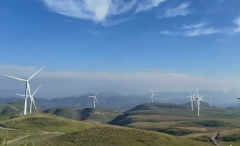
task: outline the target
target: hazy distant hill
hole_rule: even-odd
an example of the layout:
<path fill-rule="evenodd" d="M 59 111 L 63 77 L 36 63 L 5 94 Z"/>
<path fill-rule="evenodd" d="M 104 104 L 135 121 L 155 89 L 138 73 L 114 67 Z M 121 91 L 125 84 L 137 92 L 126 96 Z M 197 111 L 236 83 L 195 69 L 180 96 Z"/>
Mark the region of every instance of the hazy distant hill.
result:
<path fill-rule="evenodd" d="M 133 96 L 125 96 L 117 93 L 111 92 L 100 92 L 97 98 L 99 103 L 96 104 L 96 107 L 103 108 L 115 108 L 122 112 L 130 109 L 137 105 L 150 102 L 150 99 L 151 93 L 147 94 L 144 94 L 136 96 L 132 95 Z M 91 94 L 87 94 L 82 96 L 58 98 L 50 99 L 39 98 L 35 98 L 35 100 L 36 104 L 44 109 L 54 108 L 73 107 L 89 108 L 93 107 L 93 99 L 86 96 L 96 94 L 94 93 Z M 226 108 L 232 105 L 229 100 L 225 101 L 231 97 L 237 97 L 237 93 L 233 91 L 229 91 L 228 93 L 224 93 L 219 91 L 198 91 L 204 95 L 203 99 L 208 103 L 209 101 L 209 97 L 212 96 L 212 104 L 219 107 L 223 107 Z M 189 95 L 189 93 L 187 92 L 158 92 L 156 96 L 154 96 L 154 101 L 156 102 L 165 103 L 184 104 L 190 101 L 188 97 L 185 97 Z M 25 99 L 23 98 L 0 98 L 0 104 L 4 104 L 16 101 L 22 101 Z"/>

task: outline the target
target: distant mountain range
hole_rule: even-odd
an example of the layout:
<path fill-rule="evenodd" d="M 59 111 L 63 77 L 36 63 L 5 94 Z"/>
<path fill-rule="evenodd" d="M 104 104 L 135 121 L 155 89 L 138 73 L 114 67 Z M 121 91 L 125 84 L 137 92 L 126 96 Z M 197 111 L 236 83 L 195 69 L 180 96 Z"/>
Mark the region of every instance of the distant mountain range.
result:
<path fill-rule="evenodd" d="M 100 108 L 116 108 L 126 110 L 124 109 L 129 109 L 137 105 L 145 103 L 150 102 L 151 91 L 147 94 L 135 95 L 131 95 L 127 96 L 112 92 L 100 92 L 97 97 L 99 103 L 95 105 Z M 74 107 L 89 108 L 93 107 L 93 99 L 86 96 L 90 95 L 94 95 L 95 93 L 90 94 L 86 94 L 81 96 L 77 96 L 58 98 L 49 99 L 45 98 L 34 98 L 37 105 L 44 109 L 56 108 L 69 107 Z M 198 91 L 205 96 L 202 98 L 207 102 L 209 102 L 209 97 L 212 96 L 212 105 L 223 108 L 226 108 L 236 104 L 237 100 L 234 99 L 238 97 L 237 92 L 231 91 L 226 93 L 218 91 Z M 154 102 L 166 103 L 183 104 L 188 102 L 190 98 L 186 97 L 191 93 L 185 92 L 157 92 L 158 95 L 154 96 Z M 9 96 L 10 94 L 10 89 L 8 94 L 5 90 L 3 95 L 0 89 L 0 104 L 4 104 L 17 101 L 23 101 L 23 98 L 14 97 L 15 93 L 19 93 L 19 91 L 11 91 L 13 96 Z M 36 97 L 40 97 L 39 95 Z"/>

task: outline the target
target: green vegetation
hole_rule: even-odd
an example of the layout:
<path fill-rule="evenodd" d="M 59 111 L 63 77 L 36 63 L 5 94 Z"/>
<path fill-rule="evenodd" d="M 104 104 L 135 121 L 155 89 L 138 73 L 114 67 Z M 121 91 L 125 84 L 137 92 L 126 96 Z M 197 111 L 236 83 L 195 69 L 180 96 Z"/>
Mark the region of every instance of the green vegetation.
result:
<path fill-rule="evenodd" d="M 15 115 L 5 114 L 0 114 L 0 121 L 8 120 L 9 119 L 13 119 L 19 117 L 19 115 Z"/>
<path fill-rule="evenodd" d="M 76 146 L 82 145 L 91 146 L 97 146 L 95 145 L 102 146 L 121 146 L 125 145 L 138 146 L 145 146 L 147 145 L 152 146 L 156 145 L 161 146 L 175 146 L 173 145 L 182 146 L 208 146 L 212 145 L 210 143 L 208 144 L 195 141 L 181 138 L 174 137 L 169 135 L 157 133 L 155 132 L 146 131 L 131 129 L 120 127 L 107 126 L 103 126 L 101 127 L 97 126 L 97 127 L 90 128 L 85 130 L 52 138 L 49 139 L 43 142 L 38 141 L 40 142 L 35 143 L 35 145 L 42 146 L 48 145 L 49 146 L 58 146 L 62 145 L 69 146 L 67 145 Z"/>
<path fill-rule="evenodd" d="M 91 108 L 78 109 L 62 108 L 52 108 L 54 109 L 49 109 L 44 111 L 44 113 L 52 114 L 55 115 L 70 119 L 78 120 L 83 121 L 93 121 L 102 123 L 106 123 L 112 120 L 117 116 L 120 114 L 116 111 L 111 109 L 107 109 Z"/>
<path fill-rule="evenodd" d="M 39 131 L 58 132 L 63 132 L 65 133 L 72 132 L 84 129 L 89 128 L 93 126 L 93 124 L 89 123 L 80 122 L 80 121 L 71 120 L 56 116 L 52 115 L 44 114 L 40 114 L 36 113 L 34 114 L 30 114 L 16 118 L 17 119 L 8 120 L 1 123 L 1 126 L 5 127 L 10 128 L 25 130 Z"/>
<path fill-rule="evenodd" d="M 107 124 L 123 126 L 140 129 L 147 130 L 155 131 L 177 136 L 182 136 L 197 133 L 215 132 L 229 129 L 240 128 L 240 122 L 239 118 L 235 116 L 232 112 L 225 110 L 219 109 L 215 107 L 211 107 L 207 104 L 202 104 L 203 106 L 201 112 L 201 118 L 197 116 L 197 111 L 192 112 L 191 107 L 187 104 L 180 105 L 156 103 L 152 104 L 147 103 L 139 105 L 132 109 L 117 117 Z M 207 141 L 206 137 L 204 141 Z"/>
<path fill-rule="evenodd" d="M 20 101 L 15 101 L 17 102 L 13 102 L 6 104 L 0 105 L 0 114 L 13 114 L 11 115 L 15 114 L 19 114 L 18 115 L 23 112 L 24 106 L 24 102 Z M 38 109 L 36 110 L 41 111 L 41 108 L 39 107 L 36 108 Z M 32 110 L 35 112 L 35 109 Z"/>
<path fill-rule="evenodd" d="M 22 116 L 6 114 L 1 114 L 0 117 L 0 134 L 0 141 L 7 141 L 9 146 L 22 145 L 26 144 L 40 146 L 46 145 L 53 146 L 63 145 L 68 146 L 81 145 L 92 146 L 96 145 L 100 146 L 125 145 L 137 146 L 146 145 L 170 146 L 174 145 L 183 146 L 208 146 L 212 145 L 210 139 L 214 132 L 220 132 L 220 135 L 218 139 L 220 144 L 232 144 L 235 146 L 240 140 L 240 119 L 230 111 L 218 109 L 215 107 L 210 107 L 207 104 L 202 107 L 201 118 L 197 117 L 197 113 L 192 111 L 188 104 L 182 105 L 156 103 L 152 104 L 145 104 L 139 105 L 121 115 L 116 111 L 111 109 L 86 108 L 82 109 L 62 108 L 55 108 L 44 111 L 46 113 L 35 113 Z M 103 124 L 102 123 L 107 123 L 115 125 L 126 126 L 124 127 L 114 126 Z M 6 130 L 8 130 L 8 136 L 6 136 Z M 109 119 L 113 119 L 109 123 Z"/>

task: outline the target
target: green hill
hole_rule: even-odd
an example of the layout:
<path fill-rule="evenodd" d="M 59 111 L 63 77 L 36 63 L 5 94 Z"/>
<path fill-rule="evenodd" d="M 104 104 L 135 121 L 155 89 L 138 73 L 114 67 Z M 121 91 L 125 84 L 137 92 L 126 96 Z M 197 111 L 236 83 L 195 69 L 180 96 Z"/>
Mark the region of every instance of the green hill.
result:
<path fill-rule="evenodd" d="M 210 146 L 213 144 L 207 143 L 199 142 L 187 139 L 179 138 L 164 134 L 154 132 L 139 130 L 120 127 L 110 126 L 100 126 L 102 127 L 97 126 L 92 128 L 86 129 L 81 131 L 68 134 L 52 138 L 34 143 L 34 145 L 41 146 L 54 146 L 58 145 L 71 146 L 78 146 L 82 145 L 91 146 L 124 146 L 122 145 L 131 146 L 185 146 Z"/>
<path fill-rule="evenodd" d="M 116 111 L 111 109 L 107 109 L 91 108 L 76 109 L 64 108 L 52 108 L 54 109 L 49 109 L 44 111 L 44 113 L 52 114 L 55 115 L 70 119 L 73 119 L 83 121 L 93 121 L 102 123 L 106 123 L 110 121 L 120 114 Z"/>
<path fill-rule="evenodd" d="M 24 102 L 22 101 L 15 101 L 17 102 L 13 102 L 6 104 L 0 105 L 0 113 L 3 114 L 18 114 L 23 113 L 24 107 Z M 41 111 L 41 108 L 37 106 L 37 110 L 40 111 Z M 36 108 L 33 108 L 33 112 L 36 112 L 35 109 Z M 27 110 L 29 113 L 29 107 L 28 105 Z"/>
<path fill-rule="evenodd" d="M 195 133 L 213 132 L 218 130 L 240 128 L 240 124 L 238 124 L 239 120 L 239 115 L 234 114 L 230 111 L 219 109 L 215 107 L 211 107 L 207 104 L 203 105 L 202 109 L 200 112 L 201 116 L 199 118 L 197 115 L 197 111 L 191 111 L 191 107 L 187 104 L 177 105 L 178 104 L 156 103 L 151 104 L 147 103 L 139 105 L 121 115 L 118 116 L 107 124 L 116 125 L 130 127 L 139 129 L 156 131 L 174 135 L 182 136 Z"/>
<path fill-rule="evenodd" d="M 47 114 L 39 113 L 34 113 L 32 114 L 28 114 L 17 118 L 4 121 L 0 124 L 0 126 L 10 128 L 25 130 L 40 131 L 44 131 L 53 132 L 57 131 L 60 132 L 64 132 L 64 133 L 76 131 L 84 129 L 91 127 L 95 126 L 94 125 L 90 123 L 81 122 L 79 121 L 71 120 L 56 116 Z"/>

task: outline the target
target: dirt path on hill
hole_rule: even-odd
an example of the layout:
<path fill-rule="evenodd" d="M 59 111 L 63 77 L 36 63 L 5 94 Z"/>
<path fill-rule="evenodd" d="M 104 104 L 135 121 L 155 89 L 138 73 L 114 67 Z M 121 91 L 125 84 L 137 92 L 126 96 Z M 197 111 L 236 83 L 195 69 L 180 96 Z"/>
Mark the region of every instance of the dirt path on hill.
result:
<path fill-rule="evenodd" d="M 38 135 L 53 135 L 57 136 L 65 134 L 66 133 L 58 132 L 52 132 L 42 131 L 38 131 L 38 132 L 31 134 L 19 137 L 16 138 L 11 140 L 7 141 L 7 145 L 8 144 L 19 141 L 31 136 Z M 23 130 L 19 129 L 7 128 L 0 126 L 0 129 L 4 130 L 15 131 L 19 131 L 26 132 L 31 130 Z"/>
<path fill-rule="evenodd" d="M 217 132 L 215 133 L 214 134 L 211 138 L 211 141 L 217 146 L 221 146 L 216 139 L 219 135 L 221 133 Z"/>

